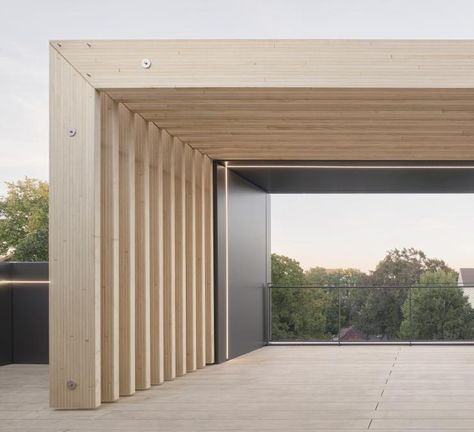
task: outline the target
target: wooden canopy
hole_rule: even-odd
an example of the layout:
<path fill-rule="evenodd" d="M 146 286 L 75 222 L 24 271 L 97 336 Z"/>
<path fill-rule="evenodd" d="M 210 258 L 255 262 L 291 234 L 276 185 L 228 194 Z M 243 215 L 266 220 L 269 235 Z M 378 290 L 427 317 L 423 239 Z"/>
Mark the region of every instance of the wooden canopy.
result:
<path fill-rule="evenodd" d="M 213 217 L 212 160 L 474 160 L 474 41 L 389 41 L 243 40 L 168 41 L 52 41 L 50 45 L 51 63 L 50 124 L 50 384 L 51 406 L 58 408 L 90 408 L 180 376 L 214 362 Z"/>
<path fill-rule="evenodd" d="M 473 159 L 472 140 L 474 128 L 474 43 L 470 41 L 389 41 L 277 40 L 255 41 L 206 40 L 202 41 L 126 41 L 52 42 L 52 46 L 68 60 L 93 87 L 103 90 L 110 96 L 191 146 L 214 159 L 461 159 Z M 149 69 L 142 66 L 143 58 L 151 62 Z"/>

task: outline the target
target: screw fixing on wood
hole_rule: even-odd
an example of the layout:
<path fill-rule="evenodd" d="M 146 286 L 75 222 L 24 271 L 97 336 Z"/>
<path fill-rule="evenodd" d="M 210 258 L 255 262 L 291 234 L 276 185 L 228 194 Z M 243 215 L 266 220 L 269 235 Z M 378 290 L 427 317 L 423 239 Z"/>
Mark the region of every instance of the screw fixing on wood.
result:
<path fill-rule="evenodd" d="M 68 136 L 70 137 L 74 137 L 76 134 L 76 129 L 72 128 L 68 128 L 67 131 Z"/>
<path fill-rule="evenodd" d="M 144 58 L 141 63 L 143 68 L 147 69 L 150 68 L 152 63 L 150 59 L 146 58 Z"/>
<path fill-rule="evenodd" d="M 72 380 L 68 380 L 66 384 L 67 384 L 67 388 L 70 390 L 75 390 L 77 388 L 77 384 L 76 382 Z"/>

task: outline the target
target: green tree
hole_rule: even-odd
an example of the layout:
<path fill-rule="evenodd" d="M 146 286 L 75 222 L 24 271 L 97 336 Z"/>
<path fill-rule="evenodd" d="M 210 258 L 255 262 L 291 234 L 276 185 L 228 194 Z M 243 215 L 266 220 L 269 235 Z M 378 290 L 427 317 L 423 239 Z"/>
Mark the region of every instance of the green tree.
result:
<path fill-rule="evenodd" d="M 439 270 L 427 272 L 421 275 L 419 285 L 412 288 L 411 293 L 411 299 L 407 298 L 402 308 L 403 316 L 400 332 L 405 339 L 426 340 L 461 340 L 472 339 L 474 335 L 474 311 L 461 287 L 457 287 L 457 272 Z M 441 287 L 422 287 L 428 285 L 434 286 L 439 285 Z"/>
<path fill-rule="evenodd" d="M 276 254 L 272 254 L 271 260 L 272 266 L 272 283 L 280 285 L 300 285 L 304 283 L 304 272 L 301 267 L 299 262 L 295 260 L 285 256 Z"/>
<path fill-rule="evenodd" d="M 304 283 L 304 271 L 296 260 L 272 253 L 272 282 L 275 286 L 272 290 L 272 334 L 274 340 L 307 340 L 324 339 L 328 337 L 326 333 L 326 320 L 325 313 L 327 298 L 325 291 L 301 287 Z M 277 287 L 283 285 L 288 287 Z"/>
<path fill-rule="evenodd" d="M 314 267 L 304 273 L 298 262 L 290 258 L 277 255 L 272 256 L 273 283 L 297 286 L 304 284 L 316 286 L 318 288 L 293 289 L 273 288 L 273 332 L 275 339 L 326 339 L 336 336 L 339 328 L 339 317 L 341 327 L 353 326 L 365 333 L 368 337 L 383 340 L 394 340 L 407 337 L 406 322 L 401 332 L 402 321 L 406 319 L 403 308 L 406 302 L 410 285 L 419 284 L 421 276 L 429 272 L 448 272 L 456 277 L 456 273 L 441 260 L 428 258 L 424 252 L 413 248 L 390 250 L 377 266 L 374 272 L 368 275 L 357 269 L 344 269 L 330 270 L 319 267 Z M 351 286 L 365 286 L 365 288 L 351 288 Z M 469 334 L 469 325 L 465 334 Z"/>
<path fill-rule="evenodd" d="M 399 338 L 399 331 L 402 318 L 401 307 L 407 297 L 408 288 L 380 287 L 368 288 L 358 290 L 357 296 L 354 300 L 353 313 L 353 325 L 366 334 L 367 336 L 381 340 L 393 340 Z"/>
<path fill-rule="evenodd" d="M 15 259 L 19 261 L 48 261 L 48 183 L 27 177 L 23 180 L 7 183 L 7 193 L 4 197 L 0 197 L 0 254 L 4 254 L 11 248 L 15 249 Z"/>
<path fill-rule="evenodd" d="M 422 274 L 429 271 L 438 271 L 436 270 L 453 271 L 443 260 L 438 259 L 428 258 L 423 251 L 413 248 L 391 249 L 386 253 L 385 257 L 380 261 L 370 276 L 371 282 L 375 285 L 400 285 L 407 286 L 418 283 Z"/>
<path fill-rule="evenodd" d="M 368 281 L 368 275 L 360 270 L 351 268 L 345 269 L 327 269 L 320 267 L 314 267 L 305 272 L 305 282 L 308 284 L 325 286 L 350 286 L 365 285 Z"/>
<path fill-rule="evenodd" d="M 378 288 L 368 288 L 359 292 L 354 319 L 355 325 L 365 333 L 383 340 L 400 338 L 400 326 L 403 319 L 402 305 L 406 302 L 409 290 L 408 286 L 419 283 L 421 275 L 429 271 L 452 271 L 443 260 L 428 258 L 423 251 L 412 248 L 396 249 L 388 251 L 385 257 L 380 261 L 375 270 L 369 277 L 369 284 Z"/>
<path fill-rule="evenodd" d="M 340 313 L 340 323 L 341 327 L 346 327 L 351 325 L 353 321 L 354 313 L 357 309 L 356 305 L 360 303 L 358 300 L 360 293 L 360 289 L 350 288 L 346 288 L 352 286 L 365 286 L 368 282 L 368 275 L 358 269 L 339 269 L 331 270 L 320 267 L 314 267 L 305 272 L 305 280 L 307 284 L 324 287 L 327 297 L 327 304 L 325 312 L 326 320 L 326 332 L 335 336 L 339 331 L 339 311 Z M 339 301 L 341 307 L 339 308 Z"/>

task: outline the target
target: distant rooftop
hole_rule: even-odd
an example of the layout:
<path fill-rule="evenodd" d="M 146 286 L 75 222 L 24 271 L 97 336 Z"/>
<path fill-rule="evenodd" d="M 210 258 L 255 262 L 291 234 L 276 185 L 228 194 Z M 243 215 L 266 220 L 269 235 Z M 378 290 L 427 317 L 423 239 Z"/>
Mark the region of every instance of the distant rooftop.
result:
<path fill-rule="evenodd" d="M 464 284 L 474 284 L 474 268 L 461 268 L 459 272 L 459 281 L 463 283 Z"/>

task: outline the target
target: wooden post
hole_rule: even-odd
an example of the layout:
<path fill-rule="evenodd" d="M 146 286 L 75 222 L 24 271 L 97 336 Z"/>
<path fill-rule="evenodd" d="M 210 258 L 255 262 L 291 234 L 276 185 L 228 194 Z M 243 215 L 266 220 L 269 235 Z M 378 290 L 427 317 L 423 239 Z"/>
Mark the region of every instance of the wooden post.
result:
<path fill-rule="evenodd" d="M 102 401 L 109 402 L 117 400 L 119 396 L 119 261 L 118 243 L 119 231 L 118 221 L 119 213 L 119 131 L 118 104 L 105 94 L 101 94 L 101 229 L 101 381 Z"/>
<path fill-rule="evenodd" d="M 196 231 L 196 354 L 197 368 L 203 368 L 206 363 L 206 343 L 205 294 L 205 222 L 204 177 L 204 164 L 203 155 L 195 149 L 194 154 L 196 189 L 196 203 L 195 207 L 196 211 L 195 227 Z"/>
<path fill-rule="evenodd" d="M 119 103 L 119 116 L 120 122 L 119 135 L 120 157 L 119 182 L 119 286 L 120 293 L 119 300 L 119 367 L 120 395 L 128 396 L 135 393 L 135 127 L 134 114 L 123 105 Z"/>
<path fill-rule="evenodd" d="M 136 349 L 135 353 L 136 375 L 136 388 L 141 390 L 149 388 L 151 384 L 150 357 L 150 233 L 149 186 L 149 151 L 147 122 L 136 114 L 135 118 L 136 128 L 136 148 L 135 161 L 136 165 L 135 180 L 135 187 L 136 205 L 135 210 L 136 248 L 136 272 L 135 276 L 136 290 L 135 314 L 136 324 Z"/>
<path fill-rule="evenodd" d="M 162 131 L 163 155 L 163 287 L 164 291 L 163 295 L 164 319 L 164 380 L 173 380 L 176 376 L 176 334 L 175 311 L 175 191 L 175 176 L 174 172 L 175 168 L 175 153 L 173 149 L 172 137 L 164 131 Z"/>
<path fill-rule="evenodd" d="M 100 291 L 100 244 L 101 240 L 100 223 L 100 100 L 98 94 L 55 49 L 50 48 L 50 237 L 49 241 L 50 283 L 49 300 L 50 322 L 50 406 L 56 408 L 96 408 L 101 401 Z"/>
<path fill-rule="evenodd" d="M 205 322 L 206 330 L 206 363 L 211 364 L 215 362 L 214 343 L 214 286 L 213 239 L 213 178 L 212 161 L 205 155 L 204 160 L 205 186 L 204 185 L 205 196 L 205 214 L 204 218 L 205 232 L 205 310 L 206 317 Z"/>
<path fill-rule="evenodd" d="M 149 130 L 150 156 L 150 283 L 151 289 L 150 298 L 151 310 L 150 308 L 151 336 L 151 384 L 156 385 L 163 383 L 164 379 L 164 347 L 163 298 L 163 145 L 161 141 L 161 132 L 153 123 L 149 123 Z"/>
<path fill-rule="evenodd" d="M 195 195 L 195 174 L 194 154 L 192 148 L 187 145 L 185 147 L 185 164 L 186 186 L 186 320 L 187 372 L 196 371 L 196 273 L 196 248 L 195 225 L 196 216 Z"/>
<path fill-rule="evenodd" d="M 186 232 L 185 169 L 184 144 L 180 141 L 174 138 L 173 143 L 175 154 L 175 245 L 176 297 L 176 376 L 182 376 L 187 373 L 186 360 L 186 251 L 185 247 L 186 241 Z"/>

